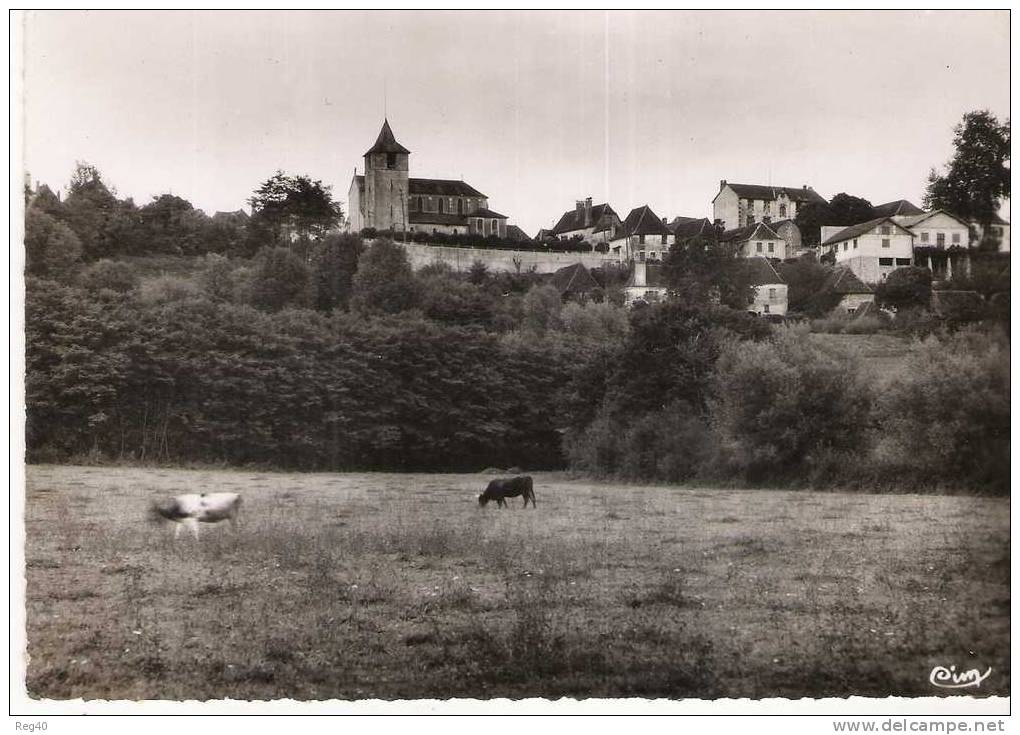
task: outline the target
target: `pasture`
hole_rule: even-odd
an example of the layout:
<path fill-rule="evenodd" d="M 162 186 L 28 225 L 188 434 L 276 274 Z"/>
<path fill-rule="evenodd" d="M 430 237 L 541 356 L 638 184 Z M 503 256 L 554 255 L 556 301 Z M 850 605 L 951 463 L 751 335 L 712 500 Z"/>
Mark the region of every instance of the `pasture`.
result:
<path fill-rule="evenodd" d="M 978 696 L 1009 693 L 1009 499 L 625 486 L 535 474 L 536 508 L 477 506 L 489 475 L 318 474 L 51 466 L 27 467 L 26 554 L 29 695 L 57 699 L 246 699 L 576 697 L 952 696 L 927 682 L 933 666 L 994 668 L 979 690 L 957 690 Z M 244 498 L 239 530 L 205 526 L 200 542 L 145 523 L 146 504 L 152 495 L 201 492 L 240 492 Z"/>

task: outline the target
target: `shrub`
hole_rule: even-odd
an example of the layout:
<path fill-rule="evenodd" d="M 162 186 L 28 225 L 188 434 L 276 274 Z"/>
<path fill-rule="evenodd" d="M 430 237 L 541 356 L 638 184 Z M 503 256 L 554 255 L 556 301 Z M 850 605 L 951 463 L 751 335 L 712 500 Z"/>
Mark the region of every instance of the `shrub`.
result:
<path fill-rule="evenodd" d="M 175 276 L 166 275 L 146 280 L 139 285 L 137 297 L 140 302 L 150 304 L 173 302 L 200 296 L 203 292 L 202 288 L 191 279 Z"/>
<path fill-rule="evenodd" d="M 381 239 L 374 241 L 360 257 L 357 271 L 353 277 L 351 307 L 355 312 L 393 314 L 416 308 L 419 303 L 419 288 L 404 248 L 389 240 Z"/>
<path fill-rule="evenodd" d="M 879 284 L 875 291 L 875 303 L 880 307 L 895 310 L 914 308 L 926 308 L 930 306 L 932 290 L 932 273 L 929 269 L 913 266 L 896 269 L 889 274 L 885 281 Z"/>
<path fill-rule="evenodd" d="M 865 315 L 851 320 L 844 326 L 843 334 L 861 335 L 876 334 L 884 329 L 885 323 L 877 316 L 869 316 Z"/>
<path fill-rule="evenodd" d="M 80 261 L 82 250 L 82 245 L 77 235 L 65 224 L 33 207 L 27 211 L 25 223 L 25 239 L 26 273 L 37 277 L 63 278 L 70 274 Z"/>
<path fill-rule="evenodd" d="M 792 330 L 781 330 L 772 342 L 735 342 L 727 344 L 720 356 L 712 379 L 711 422 L 721 469 L 754 481 L 796 475 L 814 451 L 825 447 L 858 446 L 864 440 L 872 394 L 856 359 Z"/>
<path fill-rule="evenodd" d="M 543 334 L 548 330 L 556 330 L 561 327 L 560 316 L 562 303 L 559 292 L 556 288 L 550 285 L 536 285 L 525 294 L 522 306 L 523 312 L 523 327 L 537 334 Z"/>
<path fill-rule="evenodd" d="M 289 306 L 306 307 L 313 303 L 314 295 L 314 288 L 311 269 L 299 256 L 286 247 L 263 248 L 257 257 L 254 270 L 251 276 L 250 295 L 251 303 L 256 307 L 270 311 L 276 311 Z"/>
<path fill-rule="evenodd" d="M 198 283 L 208 298 L 216 302 L 230 301 L 237 296 L 238 277 L 237 270 L 227 257 L 215 254 L 209 254 L 204 257 L 202 268 L 198 275 Z"/>
<path fill-rule="evenodd" d="M 81 282 L 86 289 L 93 292 L 107 290 L 122 293 L 130 292 L 138 286 L 139 279 L 133 268 L 125 262 L 102 259 L 91 265 L 82 273 Z"/>
<path fill-rule="evenodd" d="M 876 405 L 875 416 L 882 435 L 882 457 L 887 463 L 906 467 L 934 481 L 976 482 L 988 489 L 1006 493 L 1009 482 L 1010 410 L 1010 362 L 1008 341 L 989 332 L 966 330 L 944 339 L 930 337 L 908 360 L 903 369 L 884 389 Z"/>

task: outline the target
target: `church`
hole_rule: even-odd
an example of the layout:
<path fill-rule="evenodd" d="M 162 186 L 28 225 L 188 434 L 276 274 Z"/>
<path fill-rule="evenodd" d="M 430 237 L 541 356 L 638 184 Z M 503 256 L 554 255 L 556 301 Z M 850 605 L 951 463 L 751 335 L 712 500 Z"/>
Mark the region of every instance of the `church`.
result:
<path fill-rule="evenodd" d="M 368 227 L 380 231 L 439 234 L 471 234 L 485 237 L 494 236 L 507 237 L 507 217 L 489 209 L 487 196 L 465 182 L 456 180 L 409 178 L 409 150 L 397 142 L 388 123 L 385 119 L 375 144 L 364 155 L 364 175 L 355 174 L 350 186 L 348 198 L 349 228 L 356 233 Z"/>

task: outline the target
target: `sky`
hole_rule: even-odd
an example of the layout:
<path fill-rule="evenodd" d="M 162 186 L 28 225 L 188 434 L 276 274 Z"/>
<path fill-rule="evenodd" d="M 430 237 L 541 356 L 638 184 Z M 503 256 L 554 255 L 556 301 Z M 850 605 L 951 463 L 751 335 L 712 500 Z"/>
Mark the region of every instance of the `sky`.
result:
<path fill-rule="evenodd" d="M 32 179 L 63 190 L 78 159 L 95 165 L 122 197 L 131 196 L 139 205 L 170 191 L 209 213 L 241 209 L 254 189 L 278 169 L 322 180 L 345 207 L 351 179 L 387 116 L 398 141 L 411 150 L 411 177 L 462 179 L 489 196 L 489 206 L 534 235 L 585 196 L 610 203 L 620 216 L 646 203 L 660 216 L 710 216 L 719 181 L 813 188 L 827 198 L 844 191 L 878 203 L 905 198 L 920 205 L 928 173 L 952 156 L 953 128 L 968 110 L 989 109 L 1001 119 L 1009 117 L 1009 11 L 701 12 L 191 12 L 34 11 L 22 15 L 24 163 Z"/>

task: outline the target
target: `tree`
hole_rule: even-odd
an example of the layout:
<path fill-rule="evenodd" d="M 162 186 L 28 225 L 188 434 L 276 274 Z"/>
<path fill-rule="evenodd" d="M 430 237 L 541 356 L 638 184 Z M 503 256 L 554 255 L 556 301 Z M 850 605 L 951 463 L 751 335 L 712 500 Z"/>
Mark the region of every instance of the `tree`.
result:
<path fill-rule="evenodd" d="M 814 317 L 822 316 L 830 311 L 842 299 L 838 293 L 823 294 L 824 286 L 833 273 L 832 269 L 819 263 L 812 254 L 797 259 L 781 264 L 780 271 L 788 286 L 788 308 L 790 312 L 799 312 Z"/>
<path fill-rule="evenodd" d="M 987 228 L 999 208 L 999 200 L 1010 196 L 1010 167 L 1006 164 L 1010 159 L 1011 133 L 1008 119 L 1002 124 L 987 110 L 966 113 L 961 123 L 954 128 L 954 154 L 941 175 L 934 168 L 930 173 L 924 200 L 925 209 L 943 209 L 969 221 L 976 221 Z"/>
<path fill-rule="evenodd" d="M 832 217 L 828 203 L 811 201 L 798 208 L 795 223 L 801 231 L 802 243 L 803 247 L 817 247 L 820 243 L 820 228 L 825 225 L 832 224 L 831 217 Z"/>
<path fill-rule="evenodd" d="M 299 256 L 286 248 L 264 248 L 257 257 L 257 264 L 252 276 L 250 301 L 257 307 L 271 311 L 276 311 L 288 306 L 307 307 L 312 304 L 314 297 L 314 288 L 311 269 Z"/>
<path fill-rule="evenodd" d="M 927 308 L 931 305 L 932 275 L 930 269 L 913 266 L 895 269 L 875 290 L 875 302 L 879 307 L 897 310 L 915 308 Z"/>
<path fill-rule="evenodd" d="M 535 285 L 525 295 L 523 301 L 523 327 L 539 335 L 545 334 L 549 330 L 555 330 L 561 328 L 560 313 L 563 305 L 558 289 L 551 285 Z"/>
<path fill-rule="evenodd" d="M 118 293 L 126 293 L 132 291 L 138 286 L 139 280 L 138 275 L 130 265 L 124 262 L 102 259 L 87 267 L 81 277 L 82 284 L 87 290 L 95 292 L 106 290 Z"/>
<path fill-rule="evenodd" d="M 849 226 L 873 219 L 873 204 L 866 199 L 843 193 L 839 193 L 830 200 L 828 208 L 829 221 L 822 223 L 828 225 L 836 225 Z"/>
<path fill-rule="evenodd" d="M 342 221 L 342 211 L 340 205 L 332 200 L 331 188 L 304 175 L 290 176 L 278 171 L 255 191 L 248 201 L 252 209 L 252 227 L 256 236 L 269 237 L 275 244 L 288 244 L 294 239 L 315 240 L 322 237 Z"/>
<path fill-rule="evenodd" d="M 338 308 L 346 308 L 351 298 L 354 276 L 358 268 L 359 259 L 364 248 L 363 241 L 357 235 L 332 233 L 313 246 L 311 253 L 311 261 L 315 286 L 315 307 L 325 312 Z"/>
<path fill-rule="evenodd" d="M 352 283 L 351 308 L 357 312 L 394 314 L 414 308 L 419 305 L 419 285 L 415 278 L 404 248 L 389 240 L 381 239 L 373 242 L 361 256 Z"/>
<path fill-rule="evenodd" d="M 672 246 L 663 263 L 664 272 L 669 290 L 680 301 L 690 306 L 703 306 L 717 300 L 731 308 L 744 309 L 753 300 L 754 290 L 750 268 L 737 246 L 729 243 L 720 243 L 708 238 L 698 236 Z"/>
<path fill-rule="evenodd" d="M 82 250 L 81 242 L 75 233 L 63 223 L 47 214 L 32 207 L 26 213 L 25 232 L 26 273 L 30 275 L 60 279 L 68 275 L 79 262 Z"/>
<path fill-rule="evenodd" d="M 67 223 L 80 239 L 83 249 L 83 254 L 86 259 L 95 259 L 102 256 L 114 254 L 110 236 L 111 225 L 118 207 L 117 199 L 103 181 L 99 172 L 95 167 L 84 162 L 78 162 L 72 175 L 64 208 Z"/>
<path fill-rule="evenodd" d="M 493 298 L 480 286 L 447 268 L 439 271 L 428 272 L 424 269 L 418 273 L 421 286 L 421 308 L 428 318 L 448 324 L 488 326 L 492 323 L 494 309 Z"/>

